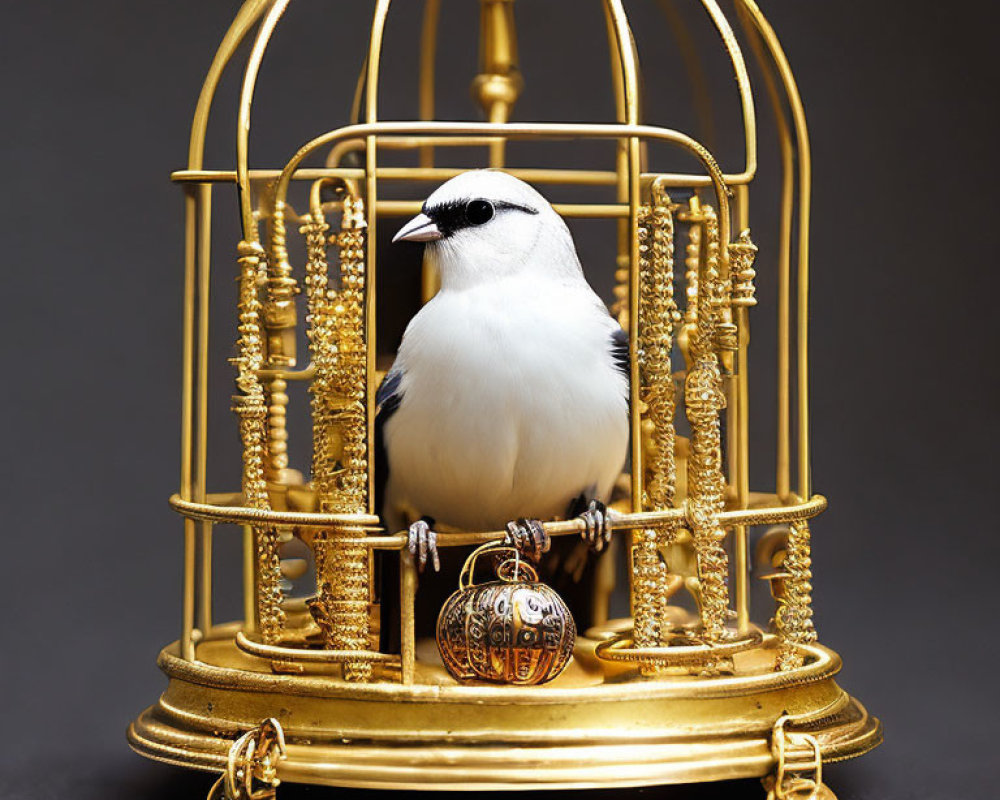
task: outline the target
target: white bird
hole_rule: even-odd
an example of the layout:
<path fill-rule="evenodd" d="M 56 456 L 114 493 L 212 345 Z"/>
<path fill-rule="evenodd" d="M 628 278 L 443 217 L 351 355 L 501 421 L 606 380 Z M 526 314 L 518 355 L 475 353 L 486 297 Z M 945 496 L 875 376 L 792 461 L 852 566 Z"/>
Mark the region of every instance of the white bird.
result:
<path fill-rule="evenodd" d="M 502 171 L 483 170 L 464 173 L 446 182 L 427 199 L 421 213 L 404 226 L 392 241 L 424 242 L 440 277 L 440 291 L 409 321 L 394 364 L 379 389 L 377 430 L 382 451 L 383 517 L 394 530 L 405 525 L 400 508 L 426 518 L 409 525 L 410 551 L 418 554 L 421 570 L 429 557 L 438 570 L 437 537 L 428 520 L 466 530 L 508 529 L 508 541 L 536 557 L 549 546 L 538 520 L 583 513 L 590 543 L 599 550 L 610 536 L 605 505 L 625 460 L 628 436 L 628 351 L 626 335 L 585 279 L 572 237 L 564 221 L 534 188 Z"/>

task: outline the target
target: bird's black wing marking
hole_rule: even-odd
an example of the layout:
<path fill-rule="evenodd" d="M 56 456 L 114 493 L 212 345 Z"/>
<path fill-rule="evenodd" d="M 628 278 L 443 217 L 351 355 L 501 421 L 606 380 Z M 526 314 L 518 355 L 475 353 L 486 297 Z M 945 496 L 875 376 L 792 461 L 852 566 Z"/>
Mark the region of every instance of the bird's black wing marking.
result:
<path fill-rule="evenodd" d="M 386 492 L 389 472 L 384 435 L 385 424 L 399 406 L 402 398 L 401 383 L 403 372 L 394 366 L 386 375 L 376 393 L 376 414 L 374 428 L 374 507 L 384 526 L 386 522 L 385 512 Z M 383 652 L 400 653 L 398 614 L 400 606 L 399 583 L 399 557 L 390 557 L 389 551 L 382 551 L 376 555 L 377 568 L 375 572 L 376 592 L 383 612 L 380 641 L 380 648 Z"/>
<path fill-rule="evenodd" d="M 394 367 L 385 376 L 376 393 L 376 413 L 374 435 L 374 496 L 376 513 L 382 515 L 386 487 L 389 475 L 389 468 L 384 438 L 384 425 L 397 409 L 402 399 L 401 382 L 403 374 L 401 370 Z"/>
<path fill-rule="evenodd" d="M 400 387 L 403 374 L 401 369 L 393 367 L 385 376 L 376 393 L 376 414 L 377 418 L 382 415 L 387 419 L 398 407 L 401 396 Z"/>
<path fill-rule="evenodd" d="M 611 353 L 614 364 L 625 378 L 627 382 L 630 380 L 630 358 L 628 336 L 624 329 L 619 328 L 612 333 L 611 340 Z"/>

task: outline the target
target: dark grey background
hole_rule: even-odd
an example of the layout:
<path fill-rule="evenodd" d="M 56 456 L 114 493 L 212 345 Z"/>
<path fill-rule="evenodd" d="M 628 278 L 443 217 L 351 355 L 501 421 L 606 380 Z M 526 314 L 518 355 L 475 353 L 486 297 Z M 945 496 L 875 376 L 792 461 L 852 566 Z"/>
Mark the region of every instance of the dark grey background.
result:
<path fill-rule="evenodd" d="M 146 762 L 127 751 L 124 727 L 165 685 L 154 657 L 179 630 L 180 526 L 164 502 L 177 483 L 182 206 L 167 173 L 185 164 L 187 128 L 204 71 L 236 6 L 228 1 L 7 3 L 0 32 L 3 72 L 0 165 L 4 270 L 4 552 L 0 798 L 199 797 L 209 778 Z M 815 161 L 812 332 L 815 485 L 832 503 L 814 528 L 817 620 L 822 639 L 845 657 L 842 682 L 886 723 L 886 745 L 863 759 L 828 769 L 841 799 L 988 797 L 995 790 L 996 608 L 993 580 L 998 553 L 993 467 L 997 452 L 994 200 L 997 11 L 992 3 L 812 3 L 772 0 L 763 3 L 795 67 L 809 116 Z M 252 148 L 255 164 L 274 166 L 310 135 L 344 122 L 372 3 L 302 1 L 281 25 L 261 77 Z M 521 0 L 518 9 L 526 90 L 517 118 L 601 120 L 611 116 L 601 17 L 597 1 Z M 695 123 L 673 45 L 652 2 L 628 1 L 646 68 L 650 120 L 691 131 Z M 466 89 L 475 69 L 476 3 L 445 0 L 441 64 L 442 117 L 477 118 Z M 414 115 L 416 3 L 400 3 L 388 33 L 383 113 L 388 118 Z M 233 484 L 232 425 L 228 415 L 230 318 L 221 314 L 212 335 L 217 359 L 213 489 Z M 773 333 L 761 309 L 754 312 L 755 441 L 765 442 L 773 426 L 769 374 Z M 775 151 L 765 126 L 753 216 L 764 264 L 773 240 Z M 220 304 L 230 296 L 236 216 L 232 191 L 219 190 L 215 282 Z M 231 165 L 236 82 L 230 77 L 220 93 L 207 163 Z M 593 281 L 608 293 L 610 228 L 574 226 Z M 682 790 L 645 789 L 647 797 L 760 797 L 755 783 Z M 403 292 L 413 285 L 412 255 L 389 252 L 382 273 Z M 741 158 L 731 110 L 717 120 L 719 150 L 730 165 Z M 731 108 L 733 84 L 716 47 L 707 61 L 711 84 Z M 769 484 L 772 464 L 765 453 L 754 461 L 754 484 Z M 391 344 L 409 310 L 400 306 L 383 340 Z M 774 283 L 762 265 L 761 292 L 767 310 Z M 322 791 L 284 788 L 281 796 L 322 796 Z M 595 152 L 579 147 L 569 158 L 579 163 Z M 702 23 L 692 34 L 712 42 Z"/>

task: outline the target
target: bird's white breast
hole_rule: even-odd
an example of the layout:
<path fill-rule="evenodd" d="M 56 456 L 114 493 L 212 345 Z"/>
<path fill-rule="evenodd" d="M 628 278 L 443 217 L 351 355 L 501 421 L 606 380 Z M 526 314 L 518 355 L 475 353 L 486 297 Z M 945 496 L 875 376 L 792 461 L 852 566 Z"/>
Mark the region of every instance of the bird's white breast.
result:
<path fill-rule="evenodd" d="M 616 370 L 610 355 L 611 334 L 616 325 L 588 287 L 543 280 L 496 281 L 460 291 L 442 291 L 410 322 L 396 362 L 402 370 L 402 402 L 386 424 L 385 438 L 390 471 L 389 498 L 441 523 L 468 529 L 495 529 L 516 517 L 546 518 L 563 514 L 570 500 L 584 490 L 606 499 L 622 465 L 627 444 L 628 426 L 625 378 Z"/>

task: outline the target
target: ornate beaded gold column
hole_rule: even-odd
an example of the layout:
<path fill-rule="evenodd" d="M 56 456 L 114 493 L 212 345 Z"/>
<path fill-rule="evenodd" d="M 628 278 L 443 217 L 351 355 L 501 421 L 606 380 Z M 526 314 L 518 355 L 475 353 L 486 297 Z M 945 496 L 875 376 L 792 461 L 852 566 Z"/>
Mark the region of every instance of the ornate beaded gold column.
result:
<path fill-rule="evenodd" d="M 775 630 L 781 641 L 778 656 L 777 665 L 780 670 L 794 669 L 804 662 L 796 645 L 813 643 L 817 638 L 813 620 L 813 611 L 811 605 L 811 578 L 810 530 L 807 521 L 790 523 L 786 551 L 782 566 L 784 574 L 782 590 L 777 599 L 777 606 L 774 620 Z"/>
<path fill-rule="evenodd" d="M 654 184 L 650 205 L 641 209 L 639 221 L 641 295 L 639 310 L 641 336 L 637 349 L 642 386 L 640 396 L 645 407 L 642 420 L 644 431 L 644 477 L 643 510 L 660 510 L 673 506 L 676 482 L 674 413 L 675 403 L 671 356 L 674 326 L 681 320 L 673 292 L 674 229 L 669 197 Z M 668 594 L 667 567 L 661 556 L 661 547 L 672 543 L 677 528 L 673 526 L 662 530 L 645 529 L 635 532 L 632 559 L 633 579 L 634 643 L 639 649 L 664 645 L 668 631 L 664 628 Z M 647 673 L 656 672 L 655 664 L 642 664 L 641 669 Z"/>
<path fill-rule="evenodd" d="M 313 427 L 313 483 L 321 513 L 364 513 L 367 509 L 367 478 L 366 345 L 364 335 L 364 214 L 362 202 L 345 194 L 340 235 L 335 238 L 340 250 L 340 291 L 330 287 L 326 254 L 328 228 L 316 192 L 310 221 L 304 228 L 308 251 L 306 286 L 309 307 L 308 332 L 315 374 L 311 387 Z M 364 534 L 357 529 L 339 528 L 319 532 L 313 540 L 317 577 L 317 597 L 310 601 L 310 611 L 323 632 L 328 646 L 337 650 L 369 650 L 369 550 L 362 545 L 350 543 Z M 344 678 L 353 682 L 371 679 L 372 664 L 364 660 L 344 663 Z"/>
<path fill-rule="evenodd" d="M 244 451 L 242 485 L 244 504 L 254 509 L 269 510 L 270 506 L 265 470 L 267 451 L 267 410 L 264 391 L 258 374 L 264 363 L 264 350 L 260 323 L 261 305 L 258 294 L 258 282 L 266 269 L 266 255 L 258 243 L 241 242 L 238 249 L 240 270 L 239 323 L 238 356 L 233 360 L 238 372 L 236 382 L 242 393 L 233 397 L 233 408 L 238 417 L 240 434 Z M 261 638 L 266 644 L 278 641 L 284 626 L 277 533 L 273 528 L 254 526 L 253 531 L 257 564 L 257 627 Z"/>
<path fill-rule="evenodd" d="M 690 336 L 690 367 L 685 384 L 685 406 L 691 429 L 690 454 L 688 464 L 688 517 L 697 556 L 703 634 L 708 643 L 717 643 L 724 637 L 729 604 L 728 585 L 728 559 L 723 544 L 724 532 L 718 523 L 718 515 L 724 508 L 724 483 L 721 454 L 721 412 L 726 404 L 716 343 L 716 334 L 725 297 L 720 266 L 718 219 L 710 206 L 699 206 L 693 200 L 690 213 L 684 215 L 685 219 L 700 227 L 701 256 L 696 292 L 688 294 L 689 304 L 695 300 L 695 323 Z"/>
<path fill-rule="evenodd" d="M 754 282 L 756 275 L 754 264 L 758 249 L 752 241 L 749 229 L 745 229 L 740 234 L 737 241 L 729 244 L 730 267 L 732 286 L 731 306 L 738 308 L 749 308 L 757 305 Z"/>
<path fill-rule="evenodd" d="M 688 230 L 688 238 L 685 250 L 685 297 L 686 303 L 683 317 L 686 325 L 693 325 L 697 323 L 698 315 L 698 298 L 699 286 L 698 277 L 701 258 L 701 230 L 698 224 L 691 224 Z M 697 198 L 692 198 L 691 208 L 692 212 L 680 217 L 686 221 L 692 222 L 692 216 L 697 205 Z"/>
<path fill-rule="evenodd" d="M 296 356 L 295 328 L 296 322 L 295 296 L 298 292 L 297 284 L 291 273 L 292 269 L 286 257 L 285 205 L 278 200 L 273 210 L 272 235 L 272 252 L 282 255 L 271 260 L 266 273 L 266 301 L 263 308 L 263 318 L 266 335 L 266 363 L 270 369 L 295 366 Z M 286 381 L 276 375 L 268 382 L 268 443 L 267 476 L 270 481 L 281 484 L 286 483 L 289 462 L 288 451 L 287 408 L 289 401 Z"/>

